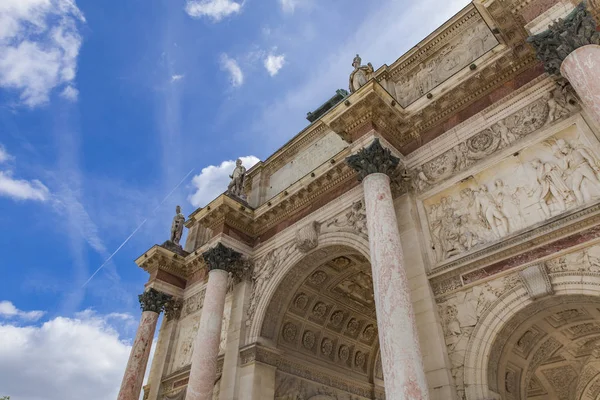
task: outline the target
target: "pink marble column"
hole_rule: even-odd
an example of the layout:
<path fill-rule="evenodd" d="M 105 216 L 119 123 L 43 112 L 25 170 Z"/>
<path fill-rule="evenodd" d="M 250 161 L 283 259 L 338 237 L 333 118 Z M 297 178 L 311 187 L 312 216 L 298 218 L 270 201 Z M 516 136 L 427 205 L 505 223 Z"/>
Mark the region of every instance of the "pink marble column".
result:
<path fill-rule="evenodd" d="M 421 400 L 429 398 L 425 375 L 407 277 L 403 261 L 403 255 L 390 186 L 390 179 L 385 173 L 373 173 L 366 176 L 363 181 L 375 299 L 377 319 L 379 333 L 383 372 L 385 381 L 386 400 Z"/>
<path fill-rule="evenodd" d="M 189 381 L 185 400 L 211 400 L 216 376 L 221 330 L 228 280 L 228 272 L 222 269 L 213 269 L 209 273 L 201 317 L 192 355 Z"/>
<path fill-rule="evenodd" d="M 600 124 L 600 46 L 591 44 L 576 49 L 567 56 L 562 63 L 560 70 L 562 75 L 567 78 L 585 106 L 589 111 L 597 123 Z"/>
<path fill-rule="evenodd" d="M 127 365 L 126 369 L 117 400 L 137 400 L 139 399 L 148 360 L 159 314 L 153 311 L 144 311 L 142 315 Z"/>
<path fill-rule="evenodd" d="M 118 400 L 139 400 L 146 368 L 159 315 L 165 304 L 172 297 L 151 288 L 139 296 L 140 305 L 143 311 L 136 335 L 119 392 L 118 396 Z"/>

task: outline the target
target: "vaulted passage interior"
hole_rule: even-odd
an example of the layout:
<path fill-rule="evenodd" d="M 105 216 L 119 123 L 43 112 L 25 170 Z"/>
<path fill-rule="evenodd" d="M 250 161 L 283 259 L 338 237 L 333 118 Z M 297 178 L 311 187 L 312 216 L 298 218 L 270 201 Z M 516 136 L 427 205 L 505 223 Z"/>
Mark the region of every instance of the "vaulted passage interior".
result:
<path fill-rule="evenodd" d="M 502 329 L 494 343 L 488 367 L 490 389 L 501 394 L 503 399 L 512 400 L 524 399 L 531 400 L 595 400 L 600 398 L 600 304 L 596 298 L 582 295 L 568 295 L 552 297 L 535 302 L 513 316 Z"/>

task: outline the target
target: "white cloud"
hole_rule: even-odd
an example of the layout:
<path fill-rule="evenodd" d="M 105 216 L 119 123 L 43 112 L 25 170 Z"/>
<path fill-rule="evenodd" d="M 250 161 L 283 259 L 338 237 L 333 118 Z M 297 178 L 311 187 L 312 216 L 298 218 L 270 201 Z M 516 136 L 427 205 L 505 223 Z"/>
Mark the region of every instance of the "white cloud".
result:
<path fill-rule="evenodd" d="M 230 0 L 188 0 L 186 4 L 185 11 L 192 17 L 199 18 L 204 16 L 212 18 L 216 23 L 226 17 L 240 12 L 243 4 Z"/>
<path fill-rule="evenodd" d="M 18 326 L 8 323 L 0 323 L 0 381 L 1 395 L 9 395 L 16 400 L 74 400 L 78 399 L 97 400 L 115 400 L 131 348 L 120 336 L 114 324 L 107 318 L 88 310 L 77 314 L 72 318 L 58 317 L 39 325 Z"/>
<path fill-rule="evenodd" d="M 235 59 L 230 58 L 225 53 L 221 57 L 221 68 L 225 70 L 229 73 L 231 83 L 233 87 L 238 87 L 242 85 L 244 81 L 244 76 L 242 71 Z"/>
<path fill-rule="evenodd" d="M 1 0 L 0 5 L 0 87 L 20 92 L 20 101 L 28 106 L 33 107 L 47 102 L 52 89 L 65 85 L 72 85 L 76 72 L 77 59 L 82 41 L 76 25 L 85 21 L 83 15 L 77 7 L 74 0 Z M 71 96 L 74 91 L 67 91 Z"/>
<path fill-rule="evenodd" d="M 229 176 L 235 168 L 235 160 L 224 161 L 218 166 L 211 165 L 202 169 L 201 173 L 193 177 L 192 184 L 196 191 L 187 198 L 194 207 L 202 207 L 209 203 L 225 191 L 230 181 Z M 261 160 L 254 156 L 247 156 L 245 157 L 240 157 L 244 166 L 249 169 Z"/>
<path fill-rule="evenodd" d="M 9 154 L 8 153 L 2 145 L 0 145 L 0 164 L 8 161 L 12 160 L 13 157 Z"/>
<path fill-rule="evenodd" d="M 287 13 L 292 13 L 296 10 L 295 9 L 298 4 L 298 0 L 279 0 L 280 5 L 283 11 Z"/>
<path fill-rule="evenodd" d="M 171 82 L 173 83 L 178 81 L 184 78 L 186 76 L 182 74 L 176 74 L 171 76 Z"/>
<path fill-rule="evenodd" d="M 18 309 L 12 302 L 8 301 L 0 301 L 0 317 L 21 319 L 27 321 L 36 321 L 40 319 L 45 313 L 44 311 L 30 311 L 26 312 Z"/>
<path fill-rule="evenodd" d="M 271 76 L 275 76 L 284 65 L 285 63 L 285 55 L 279 55 L 269 54 L 264 61 L 264 65 L 268 72 Z"/>
<path fill-rule="evenodd" d="M 50 193 L 48 188 L 36 179 L 29 181 L 21 179 L 14 179 L 9 171 L 0 171 L 0 196 L 4 196 L 12 198 L 16 200 L 33 200 L 44 201 L 48 199 Z"/>
<path fill-rule="evenodd" d="M 61 96 L 71 101 L 75 101 L 78 99 L 79 91 L 75 88 L 73 86 L 69 85 L 62 91 Z"/>

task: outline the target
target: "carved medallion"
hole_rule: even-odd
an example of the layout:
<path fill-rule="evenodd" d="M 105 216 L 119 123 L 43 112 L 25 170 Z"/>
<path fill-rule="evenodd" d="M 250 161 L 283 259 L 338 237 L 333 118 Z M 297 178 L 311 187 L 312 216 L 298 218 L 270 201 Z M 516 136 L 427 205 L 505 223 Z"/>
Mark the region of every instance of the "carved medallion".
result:
<path fill-rule="evenodd" d="M 359 323 L 355 318 L 351 318 L 348 322 L 346 329 L 346 334 L 352 336 L 356 336 L 358 332 L 359 327 Z"/>
<path fill-rule="evenodd" d="M 366 360 L 366 358 L 365 354 L 360 351 L 357 351 L 355 357 L 355 366 L 361 369 L 364 368 Z"/>
<path fill-rule="evenodd" d="M 294 302 L 294 306 L 298 309 L 303 310 L 307 307 L 309 299 L 307 295 L 303 293 L 301 293 L 295 298 Z"/>
<path fill-rule="evenodd" d="M 350 356 L 350 351 L 349 347 L 345 345 L 341 345 L 338 351 L 338 355 L 340 360 L 343 362 L 347 362 Z"/>
<path fill-rule="evenodd" d="M 340 326 L 342 322 L 344 317 L 344 313 L 343 312 L 338 310 L 339 311 L 335 311 L 331 316 L 330 320 L 332 325 L 336 326 L 334 327 L 338 327 Z"/>
<path fill-rule="evenodd" d="M 302 343 L 304 348 L 310 350 L 314 348 L 316 340 L 316 338 L 315 334 L 311 331 L 306 331 L 303 336 Z"/>
<path fill-rule="evenodd" d="M 326 356 L 330 356 L 333 350 L 333 344 L 332 340 L 328 338 L 324 338 L 321 345 L 321 352 Z"/>
<path fill-rule="evenodd" d="M 285 341 L 291 343 L 295 341 L 297 334 L 297 326 L 291 323 L 288 323 L 284 325 L 283 332 L 282 334 Z"/>
<path fill-rule="evenodd" d="M 325 272 L 321 271 L 317 271 L 311 275 L 308 279 L 309 283 L 310 283 L 315 286 L 319 286 L 321 285 L 327 280 L 328 276 Z"/>
<path fill-rule="evenodd" d="M 376 334 L 376 330 L 374 326 L 373 325 L 369 325 L 363 330 L 362 337 L 366 342 L 372 342 L 375 338 Z"/>
<path fill-rule="evenodd" d="M 327 306 L 322 302 L 318 302 L 314 307 L 312 311 L 313 316 L 319 319 L 322 319 L 325 315 L 327 311 Z"/>

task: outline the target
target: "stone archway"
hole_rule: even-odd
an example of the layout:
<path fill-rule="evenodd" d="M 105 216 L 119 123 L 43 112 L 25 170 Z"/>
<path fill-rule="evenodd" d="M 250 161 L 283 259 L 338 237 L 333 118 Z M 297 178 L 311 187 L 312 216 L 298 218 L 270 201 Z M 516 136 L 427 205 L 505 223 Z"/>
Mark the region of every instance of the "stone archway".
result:
<path fill-rule="evenodd" d="M 339 234 L 328 238 L 322 238 L 319 248 L 287 267 L 287 272 L 279 274 L 278 285 L 270 294 L 268 304 L 264 309 L 259 339 L 278 350 L 288 369 L 278 366 L 276 378 L 276 399 L 299 398 L 314 399 L 369 399 L 377 397 L 374 392 L 383 393 L 379 351 L 377 325 L 370 261 L 353 247 L 341 243 Z M 288 365 L 306 365 L 315 373 L 314 377 L 293 371 Z"/>
<path fill-rule="evenodd" d="M 482 314 L 469 340 L 464 366 L 465 395 L 468 400 L 498 399 L 536 399 L 579 400 L 584 398 L 582 393 L 589 393 L 590 382 L 600 378 L 593 374 L 596 364 L 592 354 L 596 343 L 600 338 L 600 311 L 597 305 L 600 294 L 600 275 L 593 273 L 565 272 L 551 275 L 554 294 L 541 300 L 532 300 L 523 286 L 519 285 L 504 294 Z M 549 380 L 554 376 L 562 380 L 569 390 L 558 393 L 551 390 Z M 551 369 L 564 367 L 563 376 Z M 585 370 L 589 376 L 580 379 L 579 374 Z M 588 347 L 578 353 L 576 346 Z M 575 331 L 569 329 L 581 330 L 581 335 L 577 335 Z M 592 330 L 585 335 L 585 329 Z M 566 359 L 562 352 L 568 352 Z"/>

